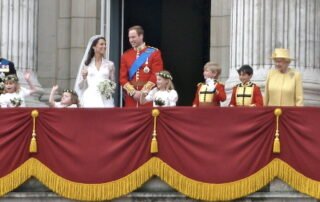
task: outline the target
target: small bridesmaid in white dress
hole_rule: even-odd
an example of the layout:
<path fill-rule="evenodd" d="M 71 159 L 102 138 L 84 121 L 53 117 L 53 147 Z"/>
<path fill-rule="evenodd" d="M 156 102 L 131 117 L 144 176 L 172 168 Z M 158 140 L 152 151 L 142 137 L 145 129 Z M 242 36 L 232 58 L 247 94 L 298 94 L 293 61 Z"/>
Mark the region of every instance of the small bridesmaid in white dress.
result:
<path fill-rule="evenodd" d="M 31 80 L 31 76 L 30 72 L 24 72 L 24 78 L 27 83 L 29 87 L 29 89 L 20 86 L 18 77 L 14 74 L 9 75 L 5 77 L 4 82 L 5 87 L 4 89 L 4 93 L 0 95 L 0 106 L 3 108 L 25 107 L 26 107 L 25 97 L 29 96 L 36 92 L 38 92 L 37 91 L 36 87 L 32 84 Z"/>
<path fill-rule="evenodd" d="M 105 81 L 110 81 L 114 82 L 114 63 L 104 58 L 106 51 L 106 39 L 102 36 L 98 35 L 92 37 L 89 41 L 86 52 L 81 63 L 75 85 L 75 89 L 80 99 L 80 107 L 94 107 L 98 108 L 109 107 L 114 107 L 114 100 L 112 96 L 107 96 L 103 95 L 99 89 L 99 85 Z"/>
<path fill-rule="evenodd" d="M 169 72 L 164 70 L 157 73 L 157 79 L 156 84 L 157 82 L 157 87 L 153 88 L 149 93 L 142 93 L 141 100 L 140 99 L 141 104 L 143 104 L 147 102 L 153 102 L 153 106 L 156 107 L 169 107 L 176 106 L 176 103 L 178 99 L 178 95 L 174 87 L 172 80 L 173 79 L 170 73 Z"/>

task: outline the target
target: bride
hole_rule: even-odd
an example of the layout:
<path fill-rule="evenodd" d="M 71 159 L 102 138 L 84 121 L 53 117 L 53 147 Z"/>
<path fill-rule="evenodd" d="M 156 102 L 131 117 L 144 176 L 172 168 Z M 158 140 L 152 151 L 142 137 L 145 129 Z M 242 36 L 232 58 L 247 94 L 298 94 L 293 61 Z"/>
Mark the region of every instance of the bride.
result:
<path fill-rule="evenodd" d="M 112 96 L 108 96 L 102 95 L 101 90 L 99 90 L 99 86 L 102 84 L 100 83 L 109 80 L 114 81 L 114 63 L 104 58 L 106 51 L 106 41 L 104 37 L 100 35 L 97 35 L 90 38 L 84 55 L 79 68 L 75 84 L 75 89 L 80 99 L 81 107 L 114 107 L 114 100 Z"/>

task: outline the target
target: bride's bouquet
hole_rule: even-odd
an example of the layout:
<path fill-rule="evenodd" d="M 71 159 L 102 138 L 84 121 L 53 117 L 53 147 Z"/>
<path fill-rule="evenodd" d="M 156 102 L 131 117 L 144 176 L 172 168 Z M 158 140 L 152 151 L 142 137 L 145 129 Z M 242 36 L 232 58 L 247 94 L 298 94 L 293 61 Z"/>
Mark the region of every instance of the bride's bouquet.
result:
<path fill-rule="evenodd" d="M 113 96 L 112 95 L 115 91 L 116 87 L 116 83 L 108 79 L 103 81 L 98 84 L 98 89 L 102 96 L 104 96 L 108 99 L 109 99 Z"/>

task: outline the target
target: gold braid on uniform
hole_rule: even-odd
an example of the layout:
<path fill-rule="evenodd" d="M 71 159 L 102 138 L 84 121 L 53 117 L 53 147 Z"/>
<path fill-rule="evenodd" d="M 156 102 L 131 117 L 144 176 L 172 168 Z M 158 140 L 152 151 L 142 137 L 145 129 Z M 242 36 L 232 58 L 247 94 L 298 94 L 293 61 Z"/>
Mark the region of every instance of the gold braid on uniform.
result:
<path fill-rule="evenodd" d="M 150 91 L 155 85 L 156 84 L 150 81 L 149 81 L 144 85 L 142 90 L 146 91 Z"/>
<path fill-rule="evenodd" d="M 122 87 L 127 91 L 127 93 L 131 96 L 133 96 L 136 90 L 135 89 L 133 85 L 128 82 Z"/>

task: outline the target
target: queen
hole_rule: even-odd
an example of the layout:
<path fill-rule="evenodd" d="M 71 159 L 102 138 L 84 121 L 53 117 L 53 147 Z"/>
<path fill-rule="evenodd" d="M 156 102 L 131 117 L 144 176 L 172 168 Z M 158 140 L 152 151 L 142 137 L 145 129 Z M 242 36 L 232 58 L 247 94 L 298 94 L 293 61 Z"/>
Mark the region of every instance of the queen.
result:
<path fill-rule="evenodd" d="M 303 106 L 303 90 L 301 76 L 300 72 L 294 69 L 289 67 L 289 65 L 294 58 L 291 58 L 287 49 L 277 48 L 273 53 L 271 59 L 273 59 L 275 64 L 275 69 L 271 69 L 268 74 L 266 81 L 265 94 L 265 106 Z"/>
<path fill-rule="evenodd" d="M 88 107 L 103 108 L 114 107 L 114 100 L 112 94 L 115 90 L 114 75 L 114 63 L 104 58 L 106 51 L 106 41 L 104 37 L 100 35 L 97 35 L 90 38 L 85 53 L 81 62 L 79 68 L 75 84 L 75 89 L 80 99 L 80 103 L 81 107 Z"/>

